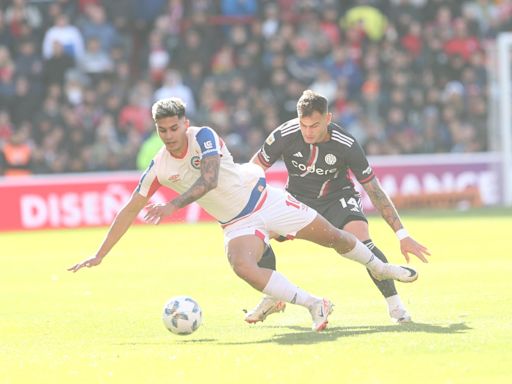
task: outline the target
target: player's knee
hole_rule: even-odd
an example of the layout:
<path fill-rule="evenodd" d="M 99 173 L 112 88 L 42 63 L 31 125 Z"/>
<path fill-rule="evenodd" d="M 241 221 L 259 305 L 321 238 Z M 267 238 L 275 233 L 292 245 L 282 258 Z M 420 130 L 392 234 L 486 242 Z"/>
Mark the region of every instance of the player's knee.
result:
<path fill-rule="evenodd" d="M 232 268 L 236 275 L 244 280 L 249 281 L 251 280 L 251 276 L 253 275 L 255 270 L 257 266 L 255 262 L 249 258 L 241 256 L 230 255 L 229 259 Z"/>
<path fill-rule="evenodd" d="M 334 237 L 332 248 L 335 248 L 339 252 L 343 254 L 348 252 L 354 248 L 356 244 L 357 238 L 352 234 L 346 231 L 338 229 Z"/>

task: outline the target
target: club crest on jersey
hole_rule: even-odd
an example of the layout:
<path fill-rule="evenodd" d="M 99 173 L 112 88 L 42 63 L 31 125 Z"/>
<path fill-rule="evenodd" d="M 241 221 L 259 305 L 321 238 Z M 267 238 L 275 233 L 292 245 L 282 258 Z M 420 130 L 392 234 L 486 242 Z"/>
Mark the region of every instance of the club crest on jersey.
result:
<path fill-rule="evenodd" d="M 274 135 L 272 132 L 267 138 L 265 142 L 267 143 L 265 144 L 272 145 L 274 143 L 275 139 Z"/>
<path fill-rule="evenodd" d="M 193 156 L 190 162 L 193 168 L 195 169 L 199 169 L 200 167 L 200 160 L 199 156 Z"/>
<path fill-rule="evenodd" d="M 328 165 L 332 165 L 336 163 L 337 159 L 335 155 L 331 154 L 327 154 L 325 157 L 325 161 Z"/>

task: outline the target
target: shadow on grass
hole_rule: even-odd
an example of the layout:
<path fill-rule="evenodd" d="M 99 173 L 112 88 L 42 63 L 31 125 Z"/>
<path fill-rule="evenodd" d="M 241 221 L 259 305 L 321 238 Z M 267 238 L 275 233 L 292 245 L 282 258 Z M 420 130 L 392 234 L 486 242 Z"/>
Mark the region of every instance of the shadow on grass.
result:
<path fill-rule="evenodd" d="M 313 332 L 310 328 L 293 326 L 287 327 L 280 326 L 266 327 L 269 328 L 282 329 L 284 328 L 291 329 L 295 332 L 289 333 L 279 333 L 270 339 L 247 342 L 237 342 L 217 343 L 221 345 L 265 344 L 270 343 L 274 343 L 282 345 L 311 344 L 336 340 L 341 338 L 378 333 L 421 333 L 444 334 L 461 334 L 472 329 L 464 323 L 457 323 L 446 325 L 439 325 L 420 323 L 412 323 L 408 324 L 379 326 L 364 326 L 336 327 L 328 328 L 324 331 L 320 333 Z"/>
<path fill-rule="evenodd" d="M 170 341 L 166 339 L 159 342 L 132 342 L 114 343 L 114 345 L 127 346 L 132 346 L 155 345 L 167 345 L 171 343 L 174 344 L 212 344 L 217 342 L 219 340 L 211 338 L 193 339 L 185 339 L 191 335 L 175 335 L 176 337 Z"/>

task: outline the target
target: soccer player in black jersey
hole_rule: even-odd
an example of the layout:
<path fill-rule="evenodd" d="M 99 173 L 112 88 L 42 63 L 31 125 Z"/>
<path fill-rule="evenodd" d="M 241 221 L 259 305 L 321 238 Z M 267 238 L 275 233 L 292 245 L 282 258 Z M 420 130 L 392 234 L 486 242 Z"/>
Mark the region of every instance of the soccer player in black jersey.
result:
<path fill-rule="evenodd" d="M 281 158 L 284 162 L 288 172 L 287 191 L 298 200 L 315 209 L 336 227 L 352 233 L 361 241 L 382 261 L 387 262 L 387 258 L 373 243 L 370 236 L 368 222 L 362 210 L 360 195 L 356 190 L 349 174 L 349 169 L 370 197 L 372 203 L 395 233 L 400 242 L 400 249 L 408 263 L 410 252 L 424 262 L 428 262 L 426 256 L 430 254 L 427 248 L 416 241 L 408 234 L 401 221 L 397 211 L 390 198 L 382 188 L 370 165 L 362 148 L 350 133 L 331 121 L 332 113 L 328 112 L 328 102 L 326 98 L 310 90 L 305 90 L 297 104 L 298 117 L 281 125 L 270 134 L 261 148 L 254 156 L 251 161 L 259 165 L 265 170 Z M 389 314 L 393 322 L 402 323 L 410 322 L 411 318 L 400 298 L 392 280 L 379 281 L 369 274 L 373 281 L 387 301 Z M 266 295 L 259 304 L 247 314 L 245 320 L 250 323 L 264 320 L 269 314 L 284 310 L 285 303 Z M 258 265 L 275 270 L 275 255 L 269 246 Z"/>

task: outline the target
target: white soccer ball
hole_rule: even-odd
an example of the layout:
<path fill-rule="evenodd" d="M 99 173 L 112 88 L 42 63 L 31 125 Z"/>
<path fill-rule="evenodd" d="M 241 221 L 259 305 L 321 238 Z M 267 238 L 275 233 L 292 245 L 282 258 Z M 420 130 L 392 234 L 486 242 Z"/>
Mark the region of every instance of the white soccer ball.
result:
<path fill-rule="evenodd" d="M 192 333 L 198 329 L 202 321 L 202 312 L 200 307 L 194 299 L 186 296 L 179 296 L 170 299 L 164 306 L 162 318 L 166 328 L 173 333 L 180 335 L 187 335 Z"/>

